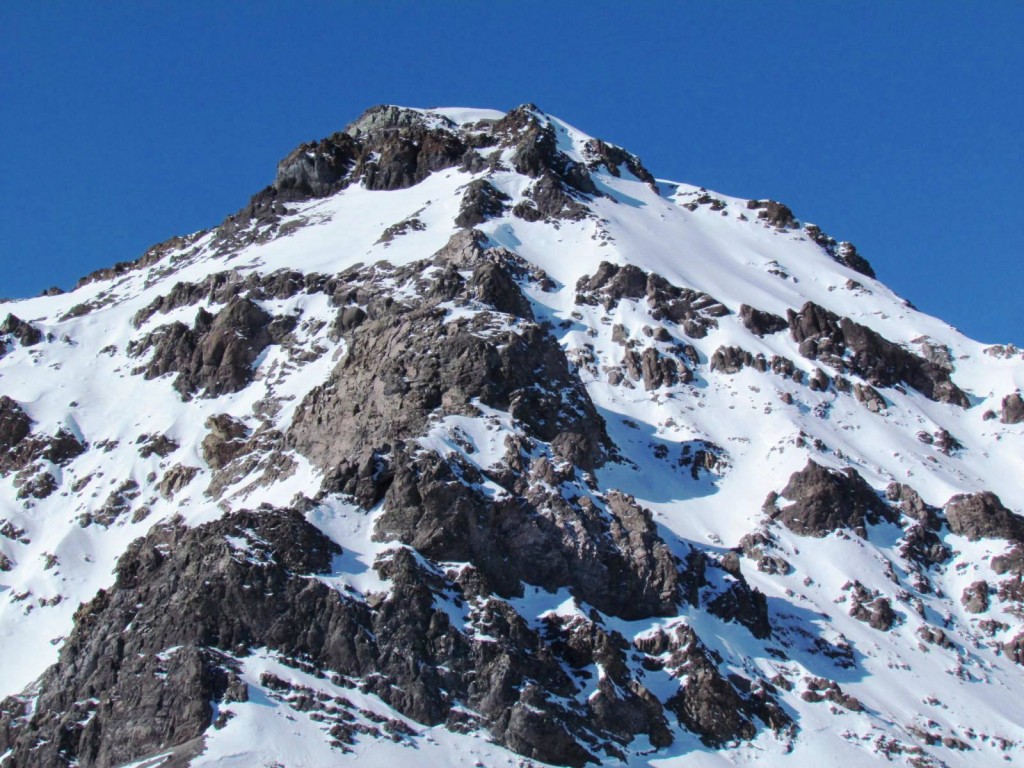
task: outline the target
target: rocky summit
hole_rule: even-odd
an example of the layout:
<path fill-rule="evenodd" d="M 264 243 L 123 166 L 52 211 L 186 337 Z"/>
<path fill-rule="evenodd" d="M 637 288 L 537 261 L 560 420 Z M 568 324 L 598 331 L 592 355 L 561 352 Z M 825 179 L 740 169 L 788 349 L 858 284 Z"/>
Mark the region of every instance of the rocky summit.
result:
<path fill-rule="evenodd" d="M 74 290 L 0 304 L 0 764 L 7 768 L 240 766 L 627 766 L 824 765 L 985 766 L 1020 763 L 1024 752 L 1024 354 L 1010 345 L 985 346 L 919 311 L 880 282 L 867 258 L 776 200 L 741 200 L 654 176 L 636 156 L 526 104 L 513 110 L 372 108 L 340 132 L 287 153 L 270 184 L 215 228 L 170 240 L 80 280 Z"/>

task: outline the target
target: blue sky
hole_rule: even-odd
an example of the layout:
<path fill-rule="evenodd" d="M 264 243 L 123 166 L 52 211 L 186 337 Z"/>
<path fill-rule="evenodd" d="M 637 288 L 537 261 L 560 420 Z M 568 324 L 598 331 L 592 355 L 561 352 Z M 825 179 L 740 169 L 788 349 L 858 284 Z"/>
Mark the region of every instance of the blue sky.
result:
<path fill-rule="evenodd" d="M 984 341 L 1024 343 L 1024 243 L 1021 76 L 1024 72 L 1024 2 L 815 2 L 520 2 L 262 2 L 3 3 L 0 18 L 0 296 L 31 296 L 51 284 L 67 288 L 88 271 L 139 255 L 154 242 L 216 224 L 272 179 L 276 162 L 298 143 L 328 135 L 376 103 L 510 107 L 529 101 L 583 129 L 638 153 L 656 176 L 699 184 L 733 196 L 777 198 L 837 238 L 854 241 L 885 282 L 919 306 Z"/>

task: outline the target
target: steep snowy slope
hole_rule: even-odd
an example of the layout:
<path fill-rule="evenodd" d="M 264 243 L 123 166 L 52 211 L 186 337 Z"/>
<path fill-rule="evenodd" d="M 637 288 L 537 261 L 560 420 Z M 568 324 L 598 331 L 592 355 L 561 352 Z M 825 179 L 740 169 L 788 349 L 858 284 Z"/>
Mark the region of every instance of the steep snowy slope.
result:
<path fill-rule="evenodd" d="M 638 159 L 528 105 L 511 110 L 373 108 L 342 132 L 288 154 L 271 185 L 217 228 L 157 245 L 140 259 L 85 277 L 74 291 L 0 306 L 0 550 L 0 766 L 325 766 L 351 759 L 367 765 L 613 764 L 710 766 L 752 762 L 972 765 L 1019 762 L 1024 728 L 1016 703 L 1024 692 L 1024 400 L 1024 352 L 977 343 L 889 291 L 851 244 L 837 242 L 775 201 L 745 201 L 653 177 Z"/>

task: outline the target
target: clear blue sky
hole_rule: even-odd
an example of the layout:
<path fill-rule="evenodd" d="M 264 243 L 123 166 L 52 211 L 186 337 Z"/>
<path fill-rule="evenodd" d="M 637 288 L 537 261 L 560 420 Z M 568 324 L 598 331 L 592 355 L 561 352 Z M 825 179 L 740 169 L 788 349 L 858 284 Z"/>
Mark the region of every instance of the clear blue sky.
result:
<path fill-rule="evenodd" d="M 734 196 L 778 198 L 835 237 L 854 241 L 886 282 L 919 306 L 985 341 L 1024 344 L 1024 164 L 1022 160 L 1024 3 L 1018 2 L 482 2 L 175 2 L 46 3 L 6 1 L 0 13 L 0 296 L 29 296 L 52 284 L 68 288 L 86 271 L 138 256 L 154 242 L 216 224 L 272 179 L 276 162 L 298 143 L 330 134 L 376 103 L 510 107 L 529 100 L 585 130 L 639 153 L 654 175 L 702 185 Z"/>

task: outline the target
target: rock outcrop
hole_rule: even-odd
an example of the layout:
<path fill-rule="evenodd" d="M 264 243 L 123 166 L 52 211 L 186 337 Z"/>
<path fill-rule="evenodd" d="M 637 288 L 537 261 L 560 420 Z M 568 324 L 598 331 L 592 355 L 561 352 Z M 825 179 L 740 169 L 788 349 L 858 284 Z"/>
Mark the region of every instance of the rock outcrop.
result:
<path fill-rule="evenodd" d="M 274 319 L 250 299 L 235 296 L 215 316 L 203 309 L 199 309 L 192 329 L 178 321 L 159 328 L 130 346 L 129 353 L 137 357 L 150 354 L 149 361 L 135 370 L 149 380 L 171 373 L 177 373 L 173 387 L 186 399 L 196 394 L 212 397 L 241 390 L 253 380 L 255 361 L 262 351 L 273 342 L 280 341 L 294 326 L 294 318 Z"/>
<path fill-rule="evenodd" d="M 853 468 L 838 470 L 827 468 L 810 459 L 804 469 L 793 474 L 788 483 L 779 494 L 772 494 L 766 503 L 769 516 L 800 535 L 822 537 L 840 529 L 850 529 L 863 538 L 867 538 L 867 525 L 874 525 L 884 521 L 897 522 L 898 516 L 878 495 Z M 780 507 L 778 496 L 790 502 Z"/>
<path fill-rule="evenodd" d="M 581 277 L 576 286 L 578 304 L 602 305 L 609 312 L 623 299 L 638 301 L 645 298 L 655 320 L 666 320 L 681 327 L 685 334 L 693 338 L 704 338 L 709 330 L 717 327 L 717 318 L 729 314 L 729 310 L 714 298 L 706 294 L 674 286 L 657 273 L 648 273 L 633 265 L 619 266 L 603 261 L 594 275 Z"/>
<path fill-rule="evenodd" d="M 947 369 L 914 354 L 886 339 L 874 331 L 847 318 L 839 316 L 811 302 L 806 302 L 798 312 L 788 310 L 788 322 L 792 337 L 800 346 L 800 353 L 810 359 L 819 360 L 842 372 L 849 372 L 861 376 L 872 386 L 889 387 L 902 383 L 909 385 L 929 399 L 954 404 L 967 409 L 970 404 L 968 398 L 953 382 Z"/>
<path fill-rule="evenodd" d="M 953 533 L 965 536 L 972 541 L 993 538 L 1024 542 L 1024 518 L 1012 512 L 1004 506 L 998 496 L 990 491 L 970 494 L 959 494 L 951 498 L 946 504 L 943 510 L 948 526 Z"/>
<path fill-rule="evenodd" d="M 1024 399 L 1018 391 L 1003 398 L 1001 403 L 1000 416 L 1000 422 L 1007 424 L 1018 424 L 1024 422 Z"/>

